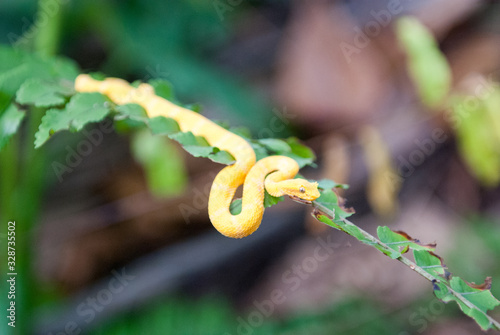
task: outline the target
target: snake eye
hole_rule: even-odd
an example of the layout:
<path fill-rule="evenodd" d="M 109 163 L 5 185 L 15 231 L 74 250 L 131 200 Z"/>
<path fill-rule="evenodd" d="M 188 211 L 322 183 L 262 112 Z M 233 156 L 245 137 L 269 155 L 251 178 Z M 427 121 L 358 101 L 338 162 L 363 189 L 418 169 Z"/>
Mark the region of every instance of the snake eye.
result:
<path fill-rule="evenodd" d="M 304 187 L 300 187 L 299 190 L 301 193 L 305 193 L 305 188 Z"/>

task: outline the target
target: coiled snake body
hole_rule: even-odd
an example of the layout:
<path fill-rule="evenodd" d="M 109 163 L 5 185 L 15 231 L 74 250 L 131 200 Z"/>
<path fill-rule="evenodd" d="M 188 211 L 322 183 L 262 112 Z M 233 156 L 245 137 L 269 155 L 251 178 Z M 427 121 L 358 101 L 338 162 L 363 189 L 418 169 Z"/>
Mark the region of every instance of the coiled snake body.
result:
<path fill-rule="evenodd" d="M 250 235 L 259 227 L 264 211 L 264 186 L 268 193 L 274 196 L 287 195 L 307 201 L 315 200 L 320 195 L 316 184 L 303 179 L 293 179 L 299 170 L 297 162 L 291 158 L 284 156 L 270 156 L 256 162 L 255 152 L 247 141 L 195 112 L 176 105 L 167 100 L 155 95 L 153 87 L 148 84 L 140 84 L 136 89 L 127 82 L 116 78 L 107 78 L 102 81 L 96 80 L 87 75 L 79 75 L 75 82 L 75 89 L 79 92 L 99 92 L 107 96 L 116 104 L 136 103 L 143 107 L 150 118 L 162 116 L 174 119 L 179 125 L 181 131 L 186 132 L 191 131 L 194 135 L 202 136 L 213 146 L 228 152 L 235 158 L 236 162 L 222 169 L 215 178 L 211 188 L 208 205 L 209 216 L 212 223 L 219 232 L 228 237 L 241 238 Z M 229 209 L 236 191 L 243 183 L 242 209 L 240 214 L 232 215 Z"/>

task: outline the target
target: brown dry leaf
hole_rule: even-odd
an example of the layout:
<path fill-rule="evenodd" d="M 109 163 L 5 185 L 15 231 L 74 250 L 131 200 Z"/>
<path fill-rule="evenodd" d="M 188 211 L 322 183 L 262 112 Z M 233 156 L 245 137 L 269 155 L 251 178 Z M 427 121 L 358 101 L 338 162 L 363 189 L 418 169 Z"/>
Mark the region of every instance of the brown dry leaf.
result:
<path fill-rule="evenodd" d="M 398 176 L 397 172 L 391 161 L 391 157 L 389 151 L 378 130 L 371 126 L 366 126 L 360 129 L 359 135 L 369 172 L 369 179 L 367 187 L 367 198 L 370 205 L 375 213 L 383 217 L 388 217 L 393 216 L 396 212 L 398 207 L 397 196 L 401 186 L 401 179 L 393 176 Z"/>
<path fill-rule="evenodd" d="M 466 282 L 469 286 L 475 289 L 484 290 L 490 290 L 492 285 L 492 277 L 486 277 L 484 283 L 480 284 L 475 284 L 474 282 L 468 283 L 470 282 Z"/>

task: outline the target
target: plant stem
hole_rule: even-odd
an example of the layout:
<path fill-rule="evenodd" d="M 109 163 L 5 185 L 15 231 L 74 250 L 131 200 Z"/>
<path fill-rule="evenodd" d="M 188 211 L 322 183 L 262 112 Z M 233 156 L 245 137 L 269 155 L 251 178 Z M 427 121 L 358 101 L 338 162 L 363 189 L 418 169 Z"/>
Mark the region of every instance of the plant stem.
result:
<path fill-rule="evenodd" d="M 35 26 L 38 30 L 34 42 L 34 51 L 44 56 L 52 56 L 56 54 L 58 48 L 63 6 L 60 1 L 46 0 L 39 0 L 38 4 L 37 21 L 35 22 Z M 41 17 L 45 17 L 45 24 L 42 25 Z"/>

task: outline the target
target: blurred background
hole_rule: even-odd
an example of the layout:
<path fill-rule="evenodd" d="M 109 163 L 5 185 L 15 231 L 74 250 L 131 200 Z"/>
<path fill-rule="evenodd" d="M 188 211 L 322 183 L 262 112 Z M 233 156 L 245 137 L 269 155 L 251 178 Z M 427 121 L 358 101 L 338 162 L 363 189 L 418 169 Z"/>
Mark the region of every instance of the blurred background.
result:
<path fill-rule="evenodd" d="M 44 17 L 54 23 L 55 53 L 74 60 L 84 72 L 97 72 L 130 80 L 168 79 L 182 103 L 200 103 L 205 116 L 249 129 L 255 138 L 296 136 L 316 152 L 318 168 L 307 168 L 302 173 L 309 179 L 328 178 L 351 185 L 343 194 L 357 211 L 351 220 L 373 234 L 379 224 L 402 230 L 426 243 L 435 241 L 450 271 L 469 281 L 481 284 L 488 275 L 493 277 L 492 294 L 500 297 L 500 190 L 500 154 L 499 125 L 500 5 L 497 1 L 462 0 L 256 1 L 245 0 L 41 1 L 16 0 L 0 2 L 0 44 L 17 46 Z M 25 292 L 18 334 L 480 334 L 479 327 L 453 304 L 444 305 L 434 298 L 431 285 L 409 269 L 344 234 L 312 220 L 311 208 L 287 200 L 267 210 L 260 228 L 252 235 L 239 241 L 222 237 L 209 223 L 206 205 L 211 182 L 222 166 L 205 159 L 191 157 L 176 144 L 131 130 L 129 125 L 117 122 L 112 130 L 103 121 L 78 134 L 59 133 L 41 150 L 50 158 L 42 171 L 43 191 L 37 199 L 17 199 L 21 208 L 39 208 L 26 229 L 25 262 L 17 266 L 26 268 L 30 275 L 17 284 Z M 395 37 L 395 23 L 401 15 L 415 15 L 435 36 L 452 72 L 451 90 L 459 103 L 430 105 L 417 93 L 407 66 L 407 54 Z M 90 151 L 77 157 L 79 144 L 94 134 L 96 140 Z M 492 120 L 478 117 L 480 109 L 492 115 Z M 429 63 L 427 77 L 437 75 Z"/>

